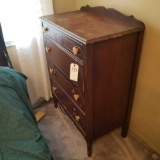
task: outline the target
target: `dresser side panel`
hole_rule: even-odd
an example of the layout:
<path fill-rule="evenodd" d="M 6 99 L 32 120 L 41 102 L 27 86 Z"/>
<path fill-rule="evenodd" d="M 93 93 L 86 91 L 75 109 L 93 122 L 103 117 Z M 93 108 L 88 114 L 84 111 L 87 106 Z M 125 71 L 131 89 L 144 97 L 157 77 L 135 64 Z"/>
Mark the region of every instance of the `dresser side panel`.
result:
<path fill-rule="evenodd" d="M 94 120 L 93 125 L 94 123 L 94 138 L 97 138 L 111 130 L 120 126 L 124 123 L 127 111 L 129 96 L 130 87 L 131 83 L 132 73 L 134 63 L 134 59 L 136 51 L 137 39 L 137 33 L 128 35 L 99 43 L 94 44 L 93 62 L 94 60 L 93 79 L 94 79 L 93 83 L 94 87 L 93 92 L 94 99 L 93 106 L 94 110 L 93 114 Z"/>

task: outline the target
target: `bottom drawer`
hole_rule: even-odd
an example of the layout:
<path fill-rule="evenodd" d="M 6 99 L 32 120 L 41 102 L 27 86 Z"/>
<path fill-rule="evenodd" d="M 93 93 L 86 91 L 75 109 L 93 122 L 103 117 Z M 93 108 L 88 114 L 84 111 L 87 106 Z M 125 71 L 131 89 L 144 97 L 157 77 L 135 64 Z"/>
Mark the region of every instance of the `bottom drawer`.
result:
<path fill-rule="evenodd" d="M 67 95 L 63 90 L 57 83 L 57 82 L 54 81 L 53 78 L 50 78 L 51 86 L 52 93 L 53 93 L 63 106 L 67 113 L 74 122 L 79 129 L 81 130 L 84 135 L 85 135 L 86 130 L 85 129 L 85 116 L 81 113 L 83 112 L 80 112 L 74 103 Z"/>

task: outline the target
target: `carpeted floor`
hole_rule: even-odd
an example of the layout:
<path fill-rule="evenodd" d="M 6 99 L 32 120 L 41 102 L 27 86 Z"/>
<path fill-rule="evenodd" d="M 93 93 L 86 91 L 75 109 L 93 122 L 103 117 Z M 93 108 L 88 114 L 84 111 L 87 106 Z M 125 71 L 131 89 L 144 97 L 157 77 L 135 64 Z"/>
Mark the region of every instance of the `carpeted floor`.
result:
<path fill-rule="evenodd" d="M 128 135 L 125 139 L 121 137 L 121 128 L 117 129 L 96 140 L 93 144 L 92 157 L 89 158 L 87 155 L 87 151 L 85 139 L 83 137 L 72 122 L 67 116 L 63 114 L 59 108 L 56 109 L 51 101 L 49 101 L 37 108 L 35 108 L 35 113 L 39 111 L 43 111 L 47 114 L 38 124 L 39 127 L 53 155 L 54 160 L 160 160 L 160 158 L 156 152 L 155 152 L 141 140 L 132 132 L 130 130 Z"/>

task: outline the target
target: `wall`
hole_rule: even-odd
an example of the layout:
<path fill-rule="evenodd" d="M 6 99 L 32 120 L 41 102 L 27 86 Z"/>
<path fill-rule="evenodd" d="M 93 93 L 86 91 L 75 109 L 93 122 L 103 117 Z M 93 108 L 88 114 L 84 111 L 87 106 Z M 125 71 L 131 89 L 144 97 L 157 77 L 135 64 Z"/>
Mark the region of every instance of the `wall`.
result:
<path fill-rule="evenodd" d="M 53 0 L 53 3 L 54 13 L 58 13 L 67 12 L 75 10 L 75 0 L 65 0 L 67 1 L 61 0 Z"/>
<path fill-rule="evenodd" d="M 160 153 L 160 12 L 159 14 L 160 8 L 160 0 L 127 0 L 129 1 L 124 0 L 118 1 L 120 0 L 111 0 L 113 1 L 105 0 L 76 0 L 76 9 L 78 9 L 82 6 L 87 4 L 91 6 L 104 6 L 107 8 L 114 8 L 122 12 L 127 15 L 133 15 L 138 19 L 142 20 L 146 24 L 146 28 L 140 63 L 135 94 L 131 119 L 130 125 L 130 129 L 133 131 L 142 139 L 158 152 Z"/>

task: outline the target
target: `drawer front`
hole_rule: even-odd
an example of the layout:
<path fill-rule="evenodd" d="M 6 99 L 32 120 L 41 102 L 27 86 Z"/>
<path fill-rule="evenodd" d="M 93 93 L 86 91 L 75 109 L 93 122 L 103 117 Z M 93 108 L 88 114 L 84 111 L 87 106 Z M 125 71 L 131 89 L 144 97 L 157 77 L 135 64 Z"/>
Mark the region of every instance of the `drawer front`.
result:
<path fill-rule="evenodd" d="M 74 55 L 81 59 L 82 59 L 82 55 L 83 51 L 82 53 L 83 45 L 72 39 L 66 36 L 62 36 L 62 46 L 68 50 Z"/>
<path fill-rule="evenodd" d="M 77 62 L 76 59 L 74 59 L 69 55 L 63 51 L 58 47 L 51 41 L 48 39 L 44 37 L 44 42 L 46 50 L 46 55 L 47 59 L 50 59 L 55 65 L 59 70 L 68 77 L 69 80 L 70 78 L 70 67 L 71 63 L 77 64 L 79 66 L 78 77 L 78 81 L 72 81 L 72 83 L 73 83 L 77 86 L 83 91 L 81 92 L 84 92 L 84 88 L 83 73 L 83 65 Z"/>
<path fill-rule="evenodd" d="M 51 90 L 53 94 L 54 95 L 55 95 L 65 108 L 69 114 L 71 118 L 75 123 L 80 130 L 81 130 L 85 133 L 86 132 L 85 125 L 85 116 L 81 113 L 72 100 L 70 100 L 70 99 L 60 86 L 56 82 L 52 77 L 50 77 L 51 85 Z"/>
<path fill-rule="evenodd" d="M 72 100 L 73 101 L 76 103 L 78 108 L 84 113 L 85 113 L 84 103 L 83 94 L 80 90 L 76 87 L 62 75 L 54 64 L 48 59 L 47 60 L 49 71 L 50 77 L 52 77 L 59 85 L 60 86 L 62 87 L 65 92 Z"/>
<path fill-rule="evenodd" d="M 47 35 L 48 37 L 60 44 L 62 44 L 62 36 L 60 32 L 55 29 L 53 29 L 55 28 L 51 26 L 46 23 L 42 23 L 44 24 L 41 26 L 43 26 L 42 31 L 43 29 L 43 34 Z"/>
<path fill-rule="evenodd" d="M 43 22 L 43 33 L 56 42 L 69 51 L 70 53 L 79 58 L 82 59 L 82 54 L 83 52 L 82 53 L 83 48 L 83 44 L 82 44 L 75 40 L 65 35 L 56 29 L 52 26 L 51 26 L 48 24 Z"/>

